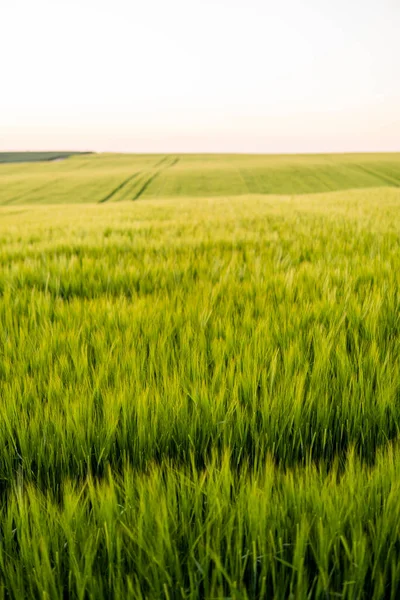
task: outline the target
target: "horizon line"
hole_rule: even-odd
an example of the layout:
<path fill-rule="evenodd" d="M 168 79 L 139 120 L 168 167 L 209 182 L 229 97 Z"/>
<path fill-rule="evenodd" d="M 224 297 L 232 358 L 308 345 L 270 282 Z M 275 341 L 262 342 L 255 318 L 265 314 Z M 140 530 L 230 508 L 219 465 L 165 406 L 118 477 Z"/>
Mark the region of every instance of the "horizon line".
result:
<path fill-rule="evenodd" d="M 400 148 L 397 150 L 351 150 L 313 151 L 294 151 L 280 152 L 244 151 L 170 151 L 156 151 L 152 152 L 146 151 L 142 152 L 138 151 L 96 150 L 44 149 L 36 150 L 29 150 L 25 149 L 19 150 L 0 150 L 0 154 L 27 154 L 50 153 L 90 154 L 94 154 L 98 155 L 103 154 L 143 155 L 189 155 L 209 155 L 214 156 L 227 155 L 238 156 L 242 155 L 267 156 L 288 156 L 339 155 L 364 154 L 400 154 Z"/>

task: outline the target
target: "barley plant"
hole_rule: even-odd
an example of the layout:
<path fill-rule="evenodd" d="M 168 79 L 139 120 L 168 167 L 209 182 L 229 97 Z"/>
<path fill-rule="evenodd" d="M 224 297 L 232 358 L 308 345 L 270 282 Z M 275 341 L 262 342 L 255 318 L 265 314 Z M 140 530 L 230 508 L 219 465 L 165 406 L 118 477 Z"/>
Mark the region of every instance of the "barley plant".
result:
<path fill-rule="evenodd" d="M 80 599 L 328 599 L 400 598 L 400 587 L 400 174 L 400 157 L 294 159 L 234 157 L 135 157 L 92 156 L 73 157 L 57 163 L 7 164 L 0 167 L 0 355 L 0 598 Z"/>

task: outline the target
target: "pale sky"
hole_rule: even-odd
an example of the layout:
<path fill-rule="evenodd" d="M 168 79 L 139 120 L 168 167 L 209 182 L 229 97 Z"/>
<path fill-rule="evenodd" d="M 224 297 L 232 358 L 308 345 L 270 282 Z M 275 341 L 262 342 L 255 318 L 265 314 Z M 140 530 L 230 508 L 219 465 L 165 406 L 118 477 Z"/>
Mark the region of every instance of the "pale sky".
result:
<path fill-rule="evenodd" d="M 400 0 L 0 0 L 0 150 L 77 150 L 155 152 L 255 152 L 400 151 Z"/>

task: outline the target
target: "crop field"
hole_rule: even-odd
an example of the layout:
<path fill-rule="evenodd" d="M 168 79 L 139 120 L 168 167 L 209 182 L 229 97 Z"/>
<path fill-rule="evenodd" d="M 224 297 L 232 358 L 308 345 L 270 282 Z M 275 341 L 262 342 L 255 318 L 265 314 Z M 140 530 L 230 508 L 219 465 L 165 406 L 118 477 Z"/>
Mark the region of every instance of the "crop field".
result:
<path fill-rule="evenodd" d="M 56 161 L 63 160 L 71 156 L 76 155 L 88 154 L 89 153 L 71 152 L 0 152 L 0 164 L 5 163 L 22 163 L 33 162 Z"/>
<path fill-rule="evenodd" d="M 163 198 L 194 197 L 246 196 L 257 194 L 269 194 L 290 195 L 382 187 L 400 187 L 400 154 L 386 154 L 312 155 L 269 155 L 137 155 L 93 154 L 72 156 L 66 160 L 27 164 L 0 164 L 0 205 L 74 203 L 99 203 Z"/>
<path fill-rule="evenodd" d="M 400 593 L 400 155 L 272 156 L 109 155 L 72 156 L 60 163 L 0 164 L 0 598 L 185 600 L 218 599 L 398 599 Z"/>

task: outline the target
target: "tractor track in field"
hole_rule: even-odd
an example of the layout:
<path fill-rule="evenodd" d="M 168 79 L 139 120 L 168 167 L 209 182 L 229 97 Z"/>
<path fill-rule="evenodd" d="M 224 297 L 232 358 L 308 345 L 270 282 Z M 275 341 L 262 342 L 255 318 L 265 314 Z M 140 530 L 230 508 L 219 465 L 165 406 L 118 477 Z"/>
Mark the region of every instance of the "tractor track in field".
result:
<path fill-rule="evenodd" d="M 152 182 L 164 171 L 174 166 L 178 163 L 180 159 L 178 157 L 172 160 L 172 162 L 168 164 L 165 164 L 169 157 L 165 157 L 157 166 L 163 165 L 159 170 L 154 173 L 145 181 L 141 187 L 137 192 L 133 198 L 133 202 L 134 201 L 138 200 L 143 194 Z"/>
<path fill-rule="evenodd" d="M 174 166 L 179 160 L 179 158 L 173 159 L 171 163 L 167 164 L 169 160 L 169 157 L 164 157 L 155 164 L 153 168 L 158 168 L 158 170 L 145 180 L 143 184 L 139 189 L 132 199 L 133 200 L 137 200 L 145 191 L 148 187 L 161 173 L 163 171 Z M 131 175 L 124 180 L 105 197 L 98 201 L 98 203 L 104 203 L 108 202 L 119 192 L 126 187 L 129 183 L 143 174 L 142 170 Z"/>
<path fill-rule="evenodd" d="M 163 157 L 159 162 L 157 162 L 154 166 L 154 168 L 156 168 L 160 166 L 167 161 L 168 161 L 168 156 Z"/>
<path fill-rule="evenodd" d="M 394 187 L 400 187 L 400 182 L 397 180 L 387 175 L 383 174 L 378 171 L 373 170 L 375 169 L 368 168 L 358 164 L 351 165 L 368 174 L 378 178 Z"/>
<path fill-rule="evenodd" d="M 102 199 L 97 202 L 99 203 L 103 203 L 107 202 L 117 193 L 125 187 L 132 181 L 141 174 L 140 170 L 126 179 L 115 188 L 106 196 Z"/>

